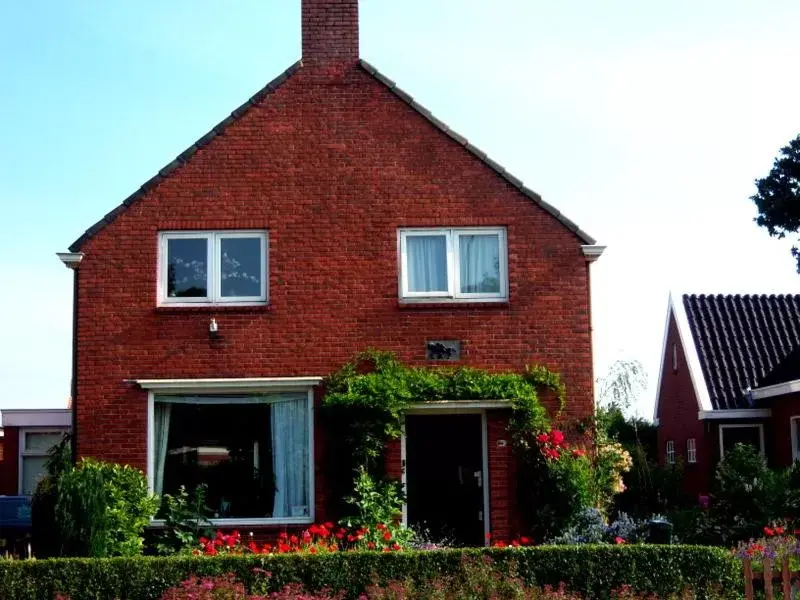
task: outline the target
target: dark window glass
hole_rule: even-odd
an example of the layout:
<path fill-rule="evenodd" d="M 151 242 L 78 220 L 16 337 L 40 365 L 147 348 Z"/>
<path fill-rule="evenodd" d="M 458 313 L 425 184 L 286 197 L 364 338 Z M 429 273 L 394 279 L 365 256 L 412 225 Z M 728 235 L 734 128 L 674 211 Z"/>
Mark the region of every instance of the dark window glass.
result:
<path fill-rule="evenodd" d="M 761 447 L 760 442 L 760 431 L 758 427 L 730 427 L 722 429 L 723 441 L 723 450 L 726 452 L 732 449 L 738 444 L 744 444 L 749 445 L 760 451 Z"/>
<path fill-rule="evenodd" d="M 201 238 L 196 239 L 186 238 L 177 238 L 167 240 L 168 267 L 167 280 L 167 297 L 183 297 L 187 298 L 196 297 L 208 297 L 208 279 L 207 248 L 208 240 Z"/>
<path fill-rule="evenodd" d="M 221 296 L 226 297 L 261 297 L 261 288 L 264 269 L 261 258 L 261 239 L 254 237 L 250 238 L 238 237 L 236 238 L 221 238 L 221 245 Z"/>

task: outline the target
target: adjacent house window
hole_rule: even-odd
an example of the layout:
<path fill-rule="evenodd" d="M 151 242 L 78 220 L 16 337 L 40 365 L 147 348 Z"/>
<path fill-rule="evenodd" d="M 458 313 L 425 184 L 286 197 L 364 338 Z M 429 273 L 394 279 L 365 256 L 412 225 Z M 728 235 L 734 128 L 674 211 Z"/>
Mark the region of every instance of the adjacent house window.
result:
<path fill-rule="evenodd" d="M 34 430 L 20 430 L 20 460 L 19 491 L 21 495 L 29 496 L 33 494 L 39 481 L 45 473 L 45 464 L 49 450 L 61 441 L 65 432 L 61 430 L 38 431 Z"/>
<path fill-rule="evenodd" d="M 262 303 L 267 301 L 267 231 L 227 231 L 223 232 L 164 232 L 160 234 L 159 281 L 159 299 L 161 304 L 183 304 Z"/>
<path fill-rule="evenodd" d="M 665 460 L 667 464 L 675 464 L 675 448 L 673 439 L 666 442 Z"/>
<path fill-rule="evenodd" d="M 151 443 L 152 487 L 156 494 L 176 494 L 182 485 L 191 491 L 203 483 L 207 488 L 207 505 L 212 509 L 214 518 L 252 521 L 309 522 L 312 518 L 311 402 L 308 392 L 234 396 L 155 396 L 153 404 Z"/>
<path fill-rule="evenodd" d="M 400 229 L 401 286 L 401 297 L 406 300 L 424 299 L 429 301 L 467 300 L 480 301 L 495 301 L 504 300 L 508 298 L 506 232 L 504 228 L 467 228 L 461 229 Z"/>
<path fill-rule="evenodd" d="M 764 446 L 764 433 L 762 424 L 724 424 L 719 426 L 720 453 L 720 457 L 723 457 L 726 451 L 733 449 L 738 444 L 744 444 L 752 446 L 760 451 L 763 456 L 765 451 Z"/>
<path fill-rule="evenodd" d="M 800 416 L 793 416 L 790 420 L 792 449 L 792 461 L 800 460 Z"/>
<path fill-rule="evenodd" d="M 688 438 L 686 444 L 686 457 L 687 463 L 692 463 L 692 464 L 697 462 L 696 438 Z"/>

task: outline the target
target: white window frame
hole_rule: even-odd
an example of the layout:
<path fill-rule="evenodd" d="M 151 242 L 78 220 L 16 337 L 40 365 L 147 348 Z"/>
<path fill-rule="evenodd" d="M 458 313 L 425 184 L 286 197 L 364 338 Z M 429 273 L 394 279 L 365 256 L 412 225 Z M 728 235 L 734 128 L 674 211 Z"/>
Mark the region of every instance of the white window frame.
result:
<path fill-rule="evenodd" d="M 238 394 L 251 394 L 255 396 L 283 392 L 306 392 L 308 400 L 308 486 L 309 500 L 308 515 L 300 517 L 254 518 L 222 518 L 208 519 L 211 524 L 218 527 L 235 527 L 251 525 L 285 525 L 310 524 L 314 522 L 316 498 L 314 472 L 315 459 L 314 450 L 314 424 L 315 416 L 313 387 L 307 386 L 297 387 L 277 379 L 274 383 L 270 382 L 258 387 L 250 387 L 245 380 L 241 380 L 242 386 L 230 386 L 230 380 L 221 380 L 220 384 L 213 383 L 209 384 L 199 380 L 200 386 L 183 389 L 169 388 L 156 392 L 148 390 L 147 470 L 148 488 L 152 494 L 154 490 L 155 466 L 155 425 L 155 416 L 154 412 L 156 397 L 175 396 L 212 396 L 216 394 L 222 396 L 229 395 L 224 392 L 234 390 Z M 151 522 L 153 526 L 163 526 L 166 521 L 154 518 Z"/>
<path fill-rule="evenodd" d="M 765 454 L 764 425 L 760 423 L 750 423 L 746 424 L 723 424 L 719 425 L 719 441 L 720 459 L 724 457 L 724 429 L 749 428 L 758 428 L 759 432 L 760 454 L 765 457 Z"/>
<path fill-rule="evenodd" d="M 665 463 L 672 465 L 676 463 L 675 449 L 674 440 L 667 440 L 665 447 Z"/>
<path fill-rule="evenodd" d="M 688 438 L 686 441 L 686 449 L 687 463 L 693 464 L 697 463 L 697 449 L 696 438 Z"/>
<path fill-rule="evenodd" d="M 158 281 L 158 304 L 172 306 L 223 305 L 254 305 L 265 304 L 268 300 L 268 282 L 269 276 L 268 253 L 268 232 L 264 230 L 232 230 L 230 231 L 169 231 L 159 232 Z M 236 238 L 258 238 L 260 242 L 261 261 L 263 268 L 261 275 L 261 295 L 255 296 L 223 297 L 221 291 L 221 255 L 222 240 Z M 176 239 L 205 239 L 207 244 L 207 285 L 208 295 L 204 297 L 170 297 L 167 292 L 168 284 L 168 241 Z"/>
<path fill-rule="evenodd" d="M 792 449 L 792 458 L 793 462 L 799 460 L 800 460 L 800 449 L 798 449 L 798 434 L 800 433 L 797 429 L 800 424 L 800 415 L 796 415 L 791 417 L 790 418 L 790 430 Z"/>
<path fill-rule="evenodd" d="M 401 300 L 405 302 L 505 302 L 508 298 L 508 268 L 507 233 L 505 227 L 467 227 L 465 228 L 406 228 L 398 230 L 398 250 L 400 258 L 399 289 Z M 499 239 L 499 271 L 500 289 L 499 293 L 460 293 L 460 239 L 461 235 L 497 235 Z M 447 259 L 447 273 L 448 287 L 447 291 L 431 291 L 417 292 L 409 291 L 408 274 L 407 237 L 441 235 L 446 237 Z"/>
<path fill-rule="evenodd" d="M 63 435 L 69 432 L 68 430 L 57 428 L 40 428 L 30 427 L 19 429 L 18 475 L 18 495 L 24 495 L 23 484 L 24 479 L 23 466 L 25 457 L 34 457 L 38 458 L 47 457 L 49 449 L 32 451 L 26 449 L 26 441 L 27 435 L 31 433 L 38 434 L 44 434 L 53 433 Z"/>

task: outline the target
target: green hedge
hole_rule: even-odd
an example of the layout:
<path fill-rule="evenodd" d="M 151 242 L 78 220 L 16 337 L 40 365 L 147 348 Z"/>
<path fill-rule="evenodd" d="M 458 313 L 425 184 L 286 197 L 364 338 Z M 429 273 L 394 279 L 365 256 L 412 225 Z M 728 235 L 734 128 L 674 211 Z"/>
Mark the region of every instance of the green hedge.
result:
<path fill-rule="evenodd" d="M 253 568 L 260 567 L 272 573 L 275 588 L 290 582 L 304 582 L 309 589 L 346 590 L 349 597 L 356 597 L 377 573 L 378 580 L 429 579 L 458 570 L 462 557 L 491 556 L 502 570 L 513 560 L 522 579 L 539 585 L 565 583 L 569 589 L 594 597 L 607 597 L 610 590 L 623 584 L 631 584 L 635 590 L 667 595 L 691 587 L 701 593 L 709 584 L 716 585 L 727 595 L 735 596 L 743 586 L 739 566 L 727 551 L 719 548 L 692 546 L 598 546 L 547 546 L 513 549 L 477 549 L 387 553 L 365 552 L 346 552 L 323 555 L 301 555 L 194 557 L 190 556 L 93 559 L 57 559 L 18 561 L 0 561 L 0 598 L 7 600 L 51 600 L 57 591 L 68 594 L 72 600 L 146 600 L 159 598 L 162 591 L 192 575 L 214 575 L 232 572 L 247 584 L 253 580 Z"/>

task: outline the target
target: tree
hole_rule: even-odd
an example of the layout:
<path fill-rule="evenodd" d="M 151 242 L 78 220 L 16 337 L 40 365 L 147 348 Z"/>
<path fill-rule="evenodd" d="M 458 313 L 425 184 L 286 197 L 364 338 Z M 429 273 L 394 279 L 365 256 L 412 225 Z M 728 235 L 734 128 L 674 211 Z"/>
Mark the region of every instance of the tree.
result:
<path fill-rule="evenodd" d="M 617 360 L 609 368 L 607 375 L 597 379 L 597 392 L 598 406 L 607 410 L 617 410 L 623 413 L 629 410 L 634 403 L 647 387 L 647 375 L 641 363 L 636 360 Z"/>
<path fill-rule="evenodd" d="M 800 228 L 800 134 L 780 151 L 774 162 L 772 169 L 767 177 L 754 181 L 758 192 L 751 197 L 758 209 L 759 215 L 754 219 L 758 225 L 766 228 L 771 236 L 781 239 L 788 233 L 797 233 Z M 797 269 L 800 273 L 800 249 L 794 245 L 791 251 L 797 262 Z"/>

